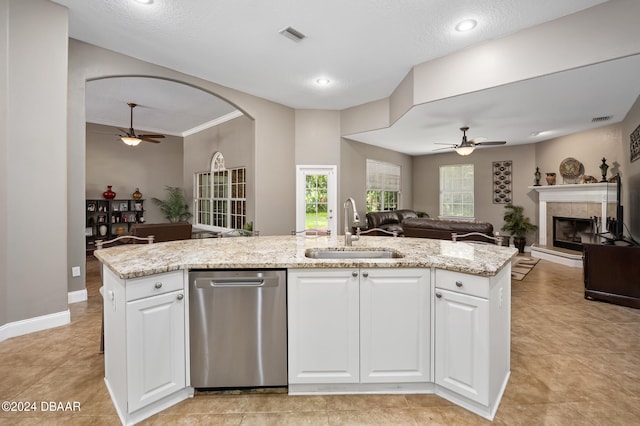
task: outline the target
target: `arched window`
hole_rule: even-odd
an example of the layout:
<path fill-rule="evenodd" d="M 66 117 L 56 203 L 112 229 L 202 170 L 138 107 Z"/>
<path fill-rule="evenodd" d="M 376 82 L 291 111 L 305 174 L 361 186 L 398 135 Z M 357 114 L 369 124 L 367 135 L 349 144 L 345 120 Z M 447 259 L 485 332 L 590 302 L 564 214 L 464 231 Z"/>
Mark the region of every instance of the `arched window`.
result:
<path fill-rule="evenodd" d="M 243 229 L 246 222 L 246 167 L 226 168 L 224 156 L 221 152 L 216 152 L 212 157 L 209 171 L 194 173 L 194 224 L 207 229 L 218 230 Z"/>
<path fill-rule="evenodd" d="M 215 172 L 223 171 L 227 168 L 225 168 L 225 163 L 223 155 L 220 151 L 216 151 L 212 157 L 210 171 Z"/>

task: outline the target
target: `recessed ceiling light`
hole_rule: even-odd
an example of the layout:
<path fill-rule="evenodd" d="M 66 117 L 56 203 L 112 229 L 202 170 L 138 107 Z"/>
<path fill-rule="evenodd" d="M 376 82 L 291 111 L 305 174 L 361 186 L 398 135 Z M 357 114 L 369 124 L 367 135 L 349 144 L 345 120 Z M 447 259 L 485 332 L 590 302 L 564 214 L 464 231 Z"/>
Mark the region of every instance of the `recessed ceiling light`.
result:
<path fill-rule="evenodd" d="M 331 82 L 329 79 L 325 78 L 319 78 L 315 81 L 318 86 L 326 86 L 330 84 Z"/>
<path fill-rule="evenodd" d="M 153 0 L 134 0 L 137 2 L 143 4 L 149 4 L 153 3 Z"/>
<path fill-rule="evenodd" d="M 468 19 L 460 22 L 455 26 L 456 31 L 462 32 L 469 31 L 476 27 L 477 23 L 478 22 L 472 19 Z"/>

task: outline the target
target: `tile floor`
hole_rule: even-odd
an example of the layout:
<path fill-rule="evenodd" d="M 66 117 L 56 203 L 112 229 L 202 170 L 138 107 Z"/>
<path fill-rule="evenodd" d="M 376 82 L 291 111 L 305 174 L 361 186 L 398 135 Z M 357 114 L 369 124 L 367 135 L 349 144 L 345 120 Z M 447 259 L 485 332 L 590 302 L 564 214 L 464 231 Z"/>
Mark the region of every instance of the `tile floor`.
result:
<path fill-rule="evenodd" d="M 512 312 L 512 375 L 494 423 L 510 425 L 625 425 L 640 424 L 640 310 L 584 300 L 582 292 L 582 271 L 541 260 L 524 281 L 513 281 Z M 71 424 L 110 425 L 119 423 L 103 382 L 103 355 L 98 353 L 101 313 L 97 261 L 88 261 L 88 301 L 71 305 L 72 324 L 66 326 L 14 338 L 0 342 L 0 401 L 37 401 L 38 412 L 0 412 L 0 425 L 24 424 L 44 425 Z M 236 425 L 435 425 L 488 424 L 491 423 L 434 395 L 313 396 L 261 395 L 219 395 L 201 394 L 143 422 L 150 425 L 181 424 Z M 80 402 L 81 410 L 74 413 L 40 412 L 42 401 Z"/>

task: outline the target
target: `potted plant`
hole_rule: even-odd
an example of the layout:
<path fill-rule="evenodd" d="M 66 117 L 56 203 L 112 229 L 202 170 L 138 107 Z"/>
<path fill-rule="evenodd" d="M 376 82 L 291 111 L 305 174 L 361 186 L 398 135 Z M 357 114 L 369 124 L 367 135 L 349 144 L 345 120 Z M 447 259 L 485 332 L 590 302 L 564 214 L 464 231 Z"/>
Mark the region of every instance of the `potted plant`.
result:
<path fill-rule="evenodd" d="M 180 188 L 176 187 L 166 186 L 165 189 L 168 194 L 168 200 L 161 200 L 157 198 L 152 198 L 155 204 L 159 206 L 162 212 L 169 222 L 173 223 L 187 221 L 192 215 L 188 210 L 188 206 Z"/>
<path fill-rule="evenodd" d="M 506 211 L 503 218 L 505 223 L 501 229 L 510 233 L 510 235 L 514 237 L 514 244 L 518 249 L 520 253 L 524 253 L 524 247 L 526 243 L 526 235 L 537 230 L 537 225 L 531 223 L 529 218 L 524 216 L 523 212 L 524 208 L 521 206 L 517 206 L 510 204 L 505 206 Z"/>

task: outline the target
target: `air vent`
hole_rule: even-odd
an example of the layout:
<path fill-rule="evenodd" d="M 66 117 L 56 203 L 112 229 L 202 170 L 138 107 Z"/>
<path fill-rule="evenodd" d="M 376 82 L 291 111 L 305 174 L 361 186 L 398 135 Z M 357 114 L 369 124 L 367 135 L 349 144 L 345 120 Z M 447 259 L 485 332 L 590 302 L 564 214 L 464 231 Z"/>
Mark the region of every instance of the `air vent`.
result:
<path fill-rule="evenodd" d="M 290 26 L 279 31 L 279 33 L 288 38 L 294 41 L 298 42 L 302 40 L 306 37 L 304 34 Z"/>
<path fill-rule="evenodd" d="M 599 117 L 596 117 L 592 118 L 591 122 L 594 123 L 600 122 L 604 122 L 609 120 L 613 117 L 611 116 L 603 116 Z"/>

